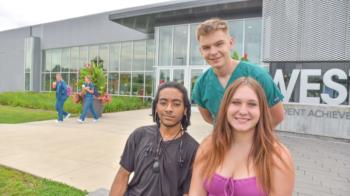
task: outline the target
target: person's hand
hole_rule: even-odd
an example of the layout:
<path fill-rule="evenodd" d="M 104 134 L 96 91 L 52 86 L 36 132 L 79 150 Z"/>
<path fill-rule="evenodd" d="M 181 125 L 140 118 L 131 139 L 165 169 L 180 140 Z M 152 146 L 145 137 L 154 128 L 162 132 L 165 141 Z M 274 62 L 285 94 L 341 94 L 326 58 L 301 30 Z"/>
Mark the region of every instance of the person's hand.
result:
<path fill-rule="evenodd" d="M 53 82 L 52 84 L 52 88 L 55 89 L 56 87 L 56 82 Z"/>

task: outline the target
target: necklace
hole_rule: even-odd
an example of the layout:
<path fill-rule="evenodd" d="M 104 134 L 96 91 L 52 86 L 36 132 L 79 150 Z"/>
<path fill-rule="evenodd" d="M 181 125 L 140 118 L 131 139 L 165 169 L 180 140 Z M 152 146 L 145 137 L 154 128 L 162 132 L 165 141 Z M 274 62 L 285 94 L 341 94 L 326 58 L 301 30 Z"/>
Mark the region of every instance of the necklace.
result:
<path fill-rule="evenodd" d="M 161 135 L 160 134 L 160 139 L 157 146 L 156 153 L 155 157 L 154 158 L 153 167 L 152 165 L 153 170 L 155 173 L 159 173 L 160 169 L 159 159 L 160 155 L 160 146 L 163 141 L 163 139 Z M 184 130 L 180 129 L 177 133 L 172 139 L 173 140 L 168 140 L 168 141 L 172 142 L 171 141 L 175 140 L 178 135 Z M 180 146 L 182 146 L 182 139 L 181 142 Z M 180 150 L 182 150 L 181 148 Z"/>

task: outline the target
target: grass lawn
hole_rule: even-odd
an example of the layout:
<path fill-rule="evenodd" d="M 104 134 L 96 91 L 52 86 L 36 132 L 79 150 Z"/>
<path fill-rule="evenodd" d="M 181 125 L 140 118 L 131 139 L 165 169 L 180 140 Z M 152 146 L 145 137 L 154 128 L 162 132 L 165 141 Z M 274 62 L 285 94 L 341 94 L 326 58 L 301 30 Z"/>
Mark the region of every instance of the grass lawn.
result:
<path fill-rule="evenodd" d="M 0 123 L 10 123 L 8 124 L 20 123 L 36 121 L 54 119 L 58 118 L 57 117 L 57 113 L 54 111 L 45 110 L 37 109 L 31 109 L 19 107 L 15 107 L 9 106 L 0 105 Z"/>
<path fill-rule="evenodd" d="M 62 183 L 56 182 L 50 180 L 37 177 L 31 175 L 23 172 L 5 167 L 0 165 L 0 195 L 9 196 L 52 196 L 56 195 L 63 196 L 82 196 L 87 194 L 87 192 L 75 188 Z"/>

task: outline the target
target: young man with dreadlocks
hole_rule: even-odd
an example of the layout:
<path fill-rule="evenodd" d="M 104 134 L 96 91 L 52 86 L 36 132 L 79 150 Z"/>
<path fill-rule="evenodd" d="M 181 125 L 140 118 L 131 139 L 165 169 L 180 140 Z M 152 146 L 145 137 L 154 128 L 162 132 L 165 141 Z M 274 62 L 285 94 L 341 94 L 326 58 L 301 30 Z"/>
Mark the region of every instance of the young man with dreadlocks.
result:
<path fill-rule="evenodd" d="M 152 114 L 155 125 L 141 127 L 137 129 L 129 136 L 120 161 L 120 168 L 112 185 L 111 189 L 110 196 L 124 195 L 131 196 L 177 196 L 188 195 L 192 170 L 192 164 L 199 144 L 186 132 L 187 128 L 190 124 L 191 107 L 186 90 L 182 85 L 174 82 L 160 84 L 152 105 Z M 128 183 L 131 172 L 135 173 L 132 180 Z"/>

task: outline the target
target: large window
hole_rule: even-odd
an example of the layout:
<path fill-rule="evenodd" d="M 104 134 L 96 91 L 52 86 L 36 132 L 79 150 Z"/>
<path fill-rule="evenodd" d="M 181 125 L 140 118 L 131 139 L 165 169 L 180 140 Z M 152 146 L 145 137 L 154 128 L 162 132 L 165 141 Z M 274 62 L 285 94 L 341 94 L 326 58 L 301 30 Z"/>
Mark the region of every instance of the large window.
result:
<path fill-rule="evenodd" d="M 120 43 L 116 43 L 118 44 L 111 44 L 110 47 L 110 52 L 109 56 L 110 58 L 109 71 L 119 71 L 119 67 L 120 51 Z"/>
<path fill-rule="evenodd" d="M 244 27 L 244 20 L 242 19 L 240 20 L 233 20 L 228 22 L 230 35 L 231 35 L 234 40 L 234 47 L 232 52 L 235 51 L 237 51 L 240 56 L 244 55 L 243 43 Z"/>
<path fill-rule="evenodd" d="M 144 73 L 142 72 L 134 72 L 132 75 L 132 95 L 143 96 L 144 96 Z"/>
<path fill-rule="evenodd" d="M 120 73 L 120 95 L 130 95 L 131 82 L 131 78 L 130 73 Z"/>
<path fill-rule="evenodd" d="M 196 29 L 198 24 L 191 24 L 190 27 L 190 60 L 189 64 L 192 65 L 202 65 L 204 64 L 204 60 L 201 55 L 199 48 L 199 44 L 196 37 Z"/>
<path fill-rule="evenodd" d="M 166 26 L 164 27 L 160 27 L 159 30 L 159 53 L 158 57 L 159 61 L 159 66 L 167 66 L 171 65 L 172 51 L 172 26 Z"/>
<path fill-rule="evenodd" d="M 144 69 L 145 62 L 146 58 L 145 59 L 146 52 L 145 41 L 134 41 L 133 52 L 133 66 L 132 70 L 135 71 L 143 71 Z"/>
<path fill-rule="evenodd" d="M 261 42 L 261 19 L 246 19 L 245 24 L 245 31 L 244 48 L 244 52 L 248 54 L 248 60 L 254 63 L 260 64 L 260 60 Z"/>
<path fill-rule="evenodd" d="M 173 65 L 186 65 L 187 63 L 187 50 L 188 30 L 188 25 L 182 25 L 180 26 L 175 26 L 174 29 L 174 35 L 173 54 Z"/>
<path fill-rule="evenodd" d="M 122 45 L 121 56 L 120 71 L 130 71 L 131 69 L 133 53 L 132 48 L 132 42 L 123 42 Z"/>

